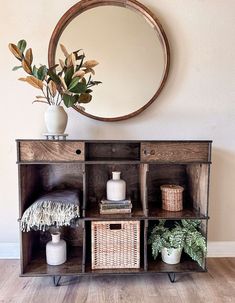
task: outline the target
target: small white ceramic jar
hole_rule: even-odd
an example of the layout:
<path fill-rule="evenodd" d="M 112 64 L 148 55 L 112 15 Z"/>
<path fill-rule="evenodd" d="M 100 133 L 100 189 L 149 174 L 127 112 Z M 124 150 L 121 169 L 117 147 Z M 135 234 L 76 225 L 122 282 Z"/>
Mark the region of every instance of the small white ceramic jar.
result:
<path fill-rule="evenodd" d="M 126 182 L 120 178 L 121 172 L 115 171 L 113 172 L 112 173 L 112 179 L 107 182 L 107 200 L 116 201 L 124 200 L 126 197 Z"/>
<path fill-rule="evenodd" d="M 54 232 L 56 233 L 51 233 L 52 239 L 52 240 L 47 243 L 46 246 L 46 260 L 47 264 L 52 265 L 59 265 L 65 263 L 67 258 L 66 246 L 66 242 L 64 240 L 60 239 L 60 232 Z"/>

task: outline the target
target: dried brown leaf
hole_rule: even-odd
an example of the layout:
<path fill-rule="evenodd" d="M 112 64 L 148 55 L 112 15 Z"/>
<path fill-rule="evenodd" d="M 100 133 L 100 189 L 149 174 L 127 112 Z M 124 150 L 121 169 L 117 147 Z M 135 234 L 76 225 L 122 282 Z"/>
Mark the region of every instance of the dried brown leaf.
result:
<path fill-rule="evenodd" d="M 83 67 L 90 68 L 92 68 L 99 64 L 96 60 L 87 60 L 89 61 L 85 61 L 83 64 Z"/>
<path fill-rule="evenodd" d="M 67 50 L 63 44 L 60 44 L 60 47 L 63 53 L 66 58 L 70 55 L 69 54 Z"/>
<path fill-rule="evenodd" d="M 44 103 L 48 104 L 48 101 L 36 100 L 35 99 L 32 103 L 40 102 L 38 103 Z"/>
<path fill-rule="evenodd" d="M 26 52 L 25 55 L 25 60 L 29 63 L 27 64 L 31 65 L 33 61 L 33 57 L 32 50 L 30 47 Z"/>
<path fill-rule="evenodd" d="M 55 97 L 55 96 L 57 92 L 57 88 L 56 84 L 52 81 L 50 81 L 48 85 L 50 92 L 53 97 Z"/>
<path fill-rule="evenodd" d="M 84 70 L 86 74 L 89 73 L 93 73 L 91 74 L 95 75 L 95 73 L 94 69 L 90 68 L 87 68 Z"/>
<path fill-rule="evenodd" d="M 19 48 L 14 44 L 11 43 L 8 45 L 10 50 L 15 57 L 20 60 L 22 60 L 22 56 L 23 57 L 21 52 Z"/>
<path fill-rule="evenodd" d="M 78 70 L 80 71 L 75 72 L 72 77 L 73 78 L 77 77 L 82 78 L 84 77 L 85 73 L 86 72 L 82 70 Z"/>
<path fill-rule="evenodd" d="M 67 59 L 66 63 L 67 67 L 75 66 L 76 64 L 76 58 L 74 54 L 73 53 L 71 54 L 67 57 Z"/>
<path fill-rule="evenodd" d="M 46 99 L 46 97 L 44 96 L 36 96 L 36 98 L 41 99 Z"/>
<path fill-rule="evenodd" d="M 65 67 L 65 64 L 63 60 L 61 59 L 59 59 L 59 62 L 62 69 Z"/>
<path fill-rule="evenodd" d="M 42 90 L 43 88 L 43 83 L 42 81 L 38 79 L 33 76 L 27 76 L 26 80 L 25 81 L 34 87 Z"/>
<path fill-rule="evenodd" d="M 22 61 L 22 66 L 25 71 L 29 74 L 32 74 L 32 70 L 30 64 L 28 62 L 28 60 L 27 62 L 24 58 Z"/>
<path fill-rule="evenodd" d="M 63 77 L 60 77 L 61 82 L 62 86 L 65 90 L 67 90 L 67 86 Z"/>

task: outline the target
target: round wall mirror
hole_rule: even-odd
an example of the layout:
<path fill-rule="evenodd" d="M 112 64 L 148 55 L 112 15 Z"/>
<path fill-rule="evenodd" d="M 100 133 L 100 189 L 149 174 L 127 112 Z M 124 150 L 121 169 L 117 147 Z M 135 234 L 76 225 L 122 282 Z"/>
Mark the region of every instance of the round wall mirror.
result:
<path fill-rule="evenodd" d="M 95 67 L 96 73 L 93 80 L 103 81 L 101 85 L 95 86 L 92 94 L 93 98 L 88 104 L 81 104 L 85 109 L 83 110 L 74 106 L 74 109 L 82 114 L 95 119 L 105 121 L 117 121 L 126 119 L 137 115 L 145 109 L 157 98 L 163 87 L 166 81 L 169 69 L 170 58 L 168 41 L 160 23 L 152 12 L 140 3 L 134 0 L 84 0 L 77 3 L 66 12 L 59 21 L 54 30 L 49 45 L 49 65 L 52 66 L 60 60 L 58 59 L 63 57 L 59 44 L 65 45 L 69 52 L 78 49 L 83 49 L 87 60 L 94 59 L 98 61 L 99 65 Z"/>

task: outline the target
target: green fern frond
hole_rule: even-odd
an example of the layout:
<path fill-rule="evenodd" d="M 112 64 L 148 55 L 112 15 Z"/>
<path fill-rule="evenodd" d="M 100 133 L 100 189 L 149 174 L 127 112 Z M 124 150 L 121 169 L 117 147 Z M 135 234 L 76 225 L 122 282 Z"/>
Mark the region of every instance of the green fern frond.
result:
<path fill-rule="evenodd" d="M 171 228 L 165 227 L 166 220 L 160 220 L 158 225 L 154 226 L 154 227 L 149 238 L 148 243 L 152 245 L 152 255 L 155 260 L 163 248 L 169 249 L 169 254 L 172 248 L 183 248 L 186 253 L 201 266 L 203 266 L 203 262 L 206 254 L 206 239 L 199 230 L 201 222 L 200 220 L 189 220 L 183 219 L 179 222 L 175 222 L 175 226 Z"/>

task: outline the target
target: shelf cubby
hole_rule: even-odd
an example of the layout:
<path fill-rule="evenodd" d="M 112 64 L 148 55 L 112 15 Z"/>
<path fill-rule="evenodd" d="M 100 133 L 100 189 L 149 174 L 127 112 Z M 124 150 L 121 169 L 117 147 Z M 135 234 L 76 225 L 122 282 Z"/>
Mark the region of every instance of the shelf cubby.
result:
<path fill-rule="evenodd" d="M 113 141 L 109 142 L 105 141 L 107 142 L 90 142 L 86 144 L 86 161 L 139 161 L 140 159 L 140 146 L 139 142 L 121 142 Z"/>
<path fill-rule="evenodd" d="M 151 218 L 170 218 L 175 219 L 183 217 L 191 219 L 206 219 L 208 215 L 207 202 L 209 166 L 208 164 L 201 164 L 195 163 L 191 164 L 180 164 L 173 163 L 169 164 L 152 164 L 148 166 L 147 177 L 147 202 L 148 216 Z M 165 184 L 173 184 L 182 186 L 184 188 L 183 195 L 183 210 L 178 212 L 170 212 L 162 209 L 162 200 L 160 187 Z"/>
<path fill-rule="evenodd" d="M 86 199 L 85 214 L 85 218 L 103 218 L 99 213 L 99 204 L 102 199 L 106 197 L 106 187 L 107 181 L 112 177 L 112 171 L 121 171 L 121 178 L 126 181 L 126 197 L 131 199 L 133 207 L 132 210 L 132 214 L 124 214 L 123 216 L 127 218 L 131 216 L 135 217 L 139 217 L 143 216 L 143 213 L 140 199 L 141 199 L 140 191 L 139 178 L 139 173 L 140 173 L 138 164 L 120 164 L 112 163 L 108 164 L 102 164 L 86 165 L 86 181 L 87 179 L 86 188 Z"/>
<path fill-rule="evenodd" d="M 22 254 L 24 262 L 23 262 L 21 270 L 21 274 L 29 276 L 36 275 L 58 275 L 62 274 L 69 275 L 77 273 L 81 273 L 84 271 L 83 248 L 83 225 L 81 222 L 80 226 L 74 228 L 66 227 L 61 228 L 61 237 L 66 241 L 67 245 L 67 260 L 64 264 L 56 266 L 51 266 L 46 263 L 46 243 L 51 239 L 49 231 L 44 232 L 38 231 L 31 231 L 26 233 L 22 233 L 22 239 L 23 243 L 22 248 Z"/>

